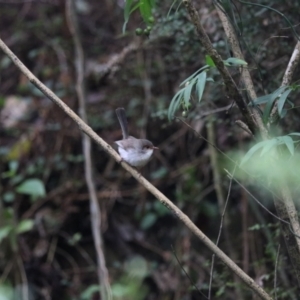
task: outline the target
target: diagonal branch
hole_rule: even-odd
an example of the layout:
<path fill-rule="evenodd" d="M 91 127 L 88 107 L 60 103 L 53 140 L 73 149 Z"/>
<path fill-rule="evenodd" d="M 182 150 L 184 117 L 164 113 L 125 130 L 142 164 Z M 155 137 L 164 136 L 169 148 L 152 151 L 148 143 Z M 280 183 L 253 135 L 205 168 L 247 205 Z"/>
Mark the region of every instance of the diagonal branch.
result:
<path fill-rule="evenodd" d="M 29 70 L 6 45 L 0 38 L 0 47 L 3 51 L 29 80 L 33 84 L 47 97 L 57 105 L 79 126 L 80 130 L 86 134 L 92 139 L 108 154 L 115 160 L 137 180 L 141 184 L 165 206 L 184 224 L 195 234 L 197 238 L 201 240 L 218 258 L 222 260 L 225 265 L 233 272 L 251 289 L 259 296 L 263 299 L 270 300 L 272 299 L 262 288 L 237 265 L 219 248 L 194 224 L 189 217 L 185 214 L 169 199 L 156 188 L 135 169 L 123 161 L 116 151 L 92 130 L 93 129 L 89 126 L 58 97 L 30 72 Z"/>

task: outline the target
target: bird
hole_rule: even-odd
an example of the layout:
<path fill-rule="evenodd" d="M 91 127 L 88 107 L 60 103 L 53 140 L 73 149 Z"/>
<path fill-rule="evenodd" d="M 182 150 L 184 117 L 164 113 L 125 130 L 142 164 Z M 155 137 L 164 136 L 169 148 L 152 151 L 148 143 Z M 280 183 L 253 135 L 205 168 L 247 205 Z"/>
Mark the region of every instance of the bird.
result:
<path fill-rule="evenodd" d="M 118 151 L 123 161 L 127 162 L 130 165 L 134 167 L 142 167 L 146 165 L 152 157 L 154 150 L 158 150 L 158 147 L 155 147 L 152 142 L 146 139 L 138 139 L 128 135 L 128 126 L 125 109 L 121 107 L 116 109 L 116 114 L 118 118 L 121 127 L 123 138 L 122 140 L 115 141 L 118 147 Z"/>

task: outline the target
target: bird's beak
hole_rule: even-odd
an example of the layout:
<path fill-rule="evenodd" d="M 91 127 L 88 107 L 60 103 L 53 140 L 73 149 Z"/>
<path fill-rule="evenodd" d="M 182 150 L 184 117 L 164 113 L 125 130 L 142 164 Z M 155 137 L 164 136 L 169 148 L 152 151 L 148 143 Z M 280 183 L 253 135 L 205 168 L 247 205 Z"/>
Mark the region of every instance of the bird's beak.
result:
<path fill-rule="evenodd" d="M 151 148 L 154 150 L 159 150 L 159 148 L 154 146 Z"/>

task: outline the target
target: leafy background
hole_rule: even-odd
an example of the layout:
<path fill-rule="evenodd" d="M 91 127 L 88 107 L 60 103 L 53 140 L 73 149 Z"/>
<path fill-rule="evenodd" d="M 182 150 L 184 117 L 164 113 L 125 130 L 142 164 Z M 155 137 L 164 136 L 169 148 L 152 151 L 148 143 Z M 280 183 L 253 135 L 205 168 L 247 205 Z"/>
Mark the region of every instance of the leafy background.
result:
<path fill-rule="evenodd" d="M 124 1 L 77 0 L 77 10 L 86 60 L 86 75 L 87 103 L 89 123 L 98 134 L 111 144 L 122 136 L 114 111 L 116 107 L 126 107 L 132 136 L 146 137 L 161 149 L 142 172 L 153 184 L 170 198 L 215 242 L 218 235 L 222 210 L 213 174 L 212 152 L 207 139 L 231 157 L 238 159 L 237 152 L 244 153 L 250 148 L 250 137 L 234 123 L 241 118 L 240 113 L 224 95 L 222 83 L 216 70 L 212 68 L 205 77 L 213 79 L 206 82 L 205 89 L 198 87 L 202 95 L 201 101 L 192 93 L 185 103 L 177 102 L 177 110 L 169 111 L 172 99 L 180 89 L 180 84 L 202 67 L 210 64 L 182 5 L 178 2 L 159 1 L 151 15 L 145 12 L 144 21 L 138 10 L 131 13 L 124 33 Z M 0 258 L 1 280 L 0 291 L 8 300 L 21 295 L 25 277 L 33 299 L 98 299 L 95 253 L 91 230 L 88 197 L 84 176 L 81 135 L 76 125 L 56 106 L 27 81 L 2 52 L 0 58 L 1 77 L 0 94 L 0 167 L 1 179 Z M 197 299 L 201 297 L 194 284 L 206 295 L 210 279 L 211 253 L 198 241 L 157 201 L 98 147 L 93 145 L 93 160 L 98 197 L 102 213 L 102 225 L 107 263 L 114 299 Z M 67 22 L 64 1 L 0 1 L 0 36 L 34 74 L 77 112 L 78 106 L 75 89 L 74 47 Z M 274 294 L 274 266 L 280 238 L 278 221 L 261 208 L 237 183 L 233 183 L 226 212 L 227 222 L 219 244 L 254 280 L 261 281 L 265 289 Z M 259 96 L 273 93 L 278 88 L 295 44 L 295 37 L 284 17 L 267 8 L 243 4 L 239 1 L 224 1 L 224 7 L 238 29 L 241 44 Z M 252 299 L 251 294 L 217 259 L 215 263 L 212 287 L 213 299 Z M 231 55 L 219 19 L 211 3 L 197 3 L 202 23 L 215 47 L 226 61 Z M 283 243 L 278 260 L 278 294 L 281 299 L 296 299 L 294 278 Z M 279 136 L 299 131 L 298 97 L 297 91 L 287 96 L 294 109 L 287 105 L 287 116 L 280 121 Z M 258 1 L 283 13 L 298 30 L 300 4 L 296 1 Z M 271 195 L 267 180 L 259 184 L 260 177 L 245 177 L 243 182 L 272 212 Z M 219 185 L 226 197 L 230 181 L 222 167 L 232 168 L 225 157 L 218 152 L 218 168 L 221 173 Z M 233 77 L 239 85 L 238 68 L 230 68 Z M 173 113 L 188 123 L 191 127 L 172 117 Z M 135 35 L 136 28 L 141 28 L 142 36 Z M 265 164 L 264 170 L 272 170 L 272 166 Z M 119 64 L 110 64 L 115 59 L 119 59 Z M 299 79 L 299 68 L 294 77 Z M 189 279 L 181 268 L 189 274 Z"/>

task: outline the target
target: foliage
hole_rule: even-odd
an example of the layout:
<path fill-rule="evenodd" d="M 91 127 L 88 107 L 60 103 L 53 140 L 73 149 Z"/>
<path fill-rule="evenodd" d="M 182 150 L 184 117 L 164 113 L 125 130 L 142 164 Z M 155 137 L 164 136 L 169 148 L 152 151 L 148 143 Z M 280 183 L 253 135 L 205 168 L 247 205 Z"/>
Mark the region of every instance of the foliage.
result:
<path fill-rule="evenodd" d="M 244 157 L 241 162 L 241 166 L 247 162 L 253 155 L 253 154 L 259 150 L 261 150 L 261 152 L 260 157 L 261 157 L 267 154 L 269 157 L 273 152 L 274 154 L 273 149 L 280 145 L 285 145 L 289 151 L 291 155 L 294 155 L 294 142 L 292 138 L 288 135 L 286 136 L 281 136 L 268 140 L 260 142 L 255 145 L 248 151 Z M 300 133 L 292 133 L 289 135 L 300 135 Z"/>
<path fill-rule="evenodd" d="M 293 103 L 287 100 L 287 98 L 292 91 L 296 91 L 298 90 L 300 86 L 298 85 L 294 85 L 290 87 L 284 86 L 279 88 L 270 94 L 265 95 L 257 98 L 251 103 L 248 105 L 255 105 L 266 104 L 266 105 L 263 112 L 263 120 L 266 125 L 269 120 L 269 119 L 272 107 L 273 107 L 276 100 L 278 101 L 277 104 L 278 113 L 280 117 L 281 118 L 282 118 L 286 115 L 287 111 L 287 110 L 283 108 L 287 101 L 291 106 L 293 109 Z"/>
<path fill-rule="evenodd" d="M 3 211 L 2 216 L 2 224 L 3 224 L 0 229 L 0 243 L 1 243 L 6 239 L 10 240 L 9 241 L 11 251 L 16 251 L 17 249 L 17 241 L 18 235 L 29 231 L 33 228 L 34 224 L 34 221 L 30 219 L 26 219 L 22 220 L 17 224 L 15 224 L 14 219 L 13 212 L 11 209 L 7 209 Z"/>
<path fill-rule="evenodd" d="M 243 1 L 217 1 L 235 28 L 246 62 L 233 58 L 214 7 L 205 2 L 195 2 L 203 26 L 243 96 L 247 99 L 246 87 L 242 84 L 239 68 L 249 68 L 258 98 L 248 104 L 259 113 L 270 130 L 270 139 L 261 143 L 260 137 L 249 151 L 249 136 L 234 124 L 243 118 L 231 99 L 225 97 L 224 84 L 211 57 L 206 56 L 192 23 L 181 2 L 131 0 L 123 2 L 96 2 L 82 0 L 77 10 L 86 65 L 85 78 L 89 125 L 110 144 L 122 136 L 113 111 L 118 106 L 126 107 L 129 119 L 130 135 L 146 137 L 160 147 L 160 151 L 141 173 L 183 210 L 198 227 L 214 240 L 218 237 L 220 221 L 224 218 L 219 247 L 240 262 L 243 269 L 256 279 L 262 278 L 264 288 L 279 299 L 297 299 L 296 282 L 285 246 L 279 247 L 281 223 L 253 200 L 252 195 L 276 215 L 271 201 L 279 181 L 286 181 L 294 197 L 298 199 L 299 140 L 298 82 L 281 88 L 281 82 L 295 43 L 293 30 L 282 16 L 261 1 L 255 2 L 264 6 L 242 4 Z M 22 287 L 21 267 L 17 263 L 23 264 L 29 286 L 38 293 L 47 293 L 51 299 L 88 299 L 98 296 L 99 289 L 95 264 L 95 251 L 90 227 L 89 198 L 85 182 L 81 135 L 77 127 L 35 87 L 20 75 L 10 60 L 4 55 L 0 60 L 1 75 L 0 120 L 0 193 L 2 197 L 0 230 L 1 250 L 0 270 L 4 276 L 0 290 L 8 299 Z M 200 289 L 207 294 L 212 273 L 211 298 L 230 299 L 249 299 L 251 293 L 235 280 L 226 268 L 217 261 L 211 271 L 211 253 L 186 230 L 177 220 L 96 146 L 92 144 L 93 168 L 101 211 L 101 226 L 110 281 L 115 299 L 173 298 L 175 294 L 182 299 L 200 297 L 173 257 L 170 245 L 174 245 L 176 253 L 193 282 L 201 282 Z M 3 39 L 34 74 L 64 100 L 74 111 L 78 110 L 74 64 L 76 57 L 64 8 L 56 1 L 32 6 L 20 2 L 2 4 L 0 23 Z M 218 152 L 217 160 L 220 178 L 214 179 L 215 169 L 211 162 L 211 151 L 208 147 L 206 125 L 208 119 L 215 124 L 215 140 L 211 143 L 236 162 L 235 178 L 241 185 L 226 177 L 220 162 L 224 156 Z M 20 112 L 21 101 L 31 100 L 30 110 L 10 128 L 3 125 L 5 107 L 11 95 L 21 99 L 15 110 Z M 297 24 L 300 2 L 290 1 L 274 1 L 271 8 L 281 13 L 293 24 Z M 272 118 L 275 101 L 280 119 L 279 125 L 275 127 Z M 181 110 L 190 128 L 177 120 L 170 122 Z M 220 199 L 220 193 L 228 201 L 224 212 Z M 299 68 L 295 71 L 294 78 L 299 78 Z M 277 273 L 277 288 L 273 287 Z M 275 274 L 276 258 L 279 265 Z M 234 168 L 231 161 L 228 170 Z"/>
<path fill-rule="evenodd" d="M 206 55 L 206 60 L 207 64 L 198 70 L 193 74 L 183 81 L 179 86 L 185 86 L 177 92 L 171 101 L 168 111 L 168 119 L 171 120 L 176 112 L 179 108 L 181 106 L 184 112 L 189 110 L 191 105 L 190 101 L 192 97 L 191 96 L 193 90 L 195 90 L 196 97 L 200 103 L 201 102 L 206 82 L 214 82 L 213 78 L 207 78 L 207 74 L 210 70 L 215 68 L 215 64 L 210 56 Z M 232 67 L 244 66 L 248 64 L 243 60 L 231 57 L 223 61 L 226 66 Z"/>
<path fill-rule="evenodd" d="M 125 21 L 123 27 L 123 33 L 125 32 L 127 24 L 129 20 L 130 15 L 137 9 L 139 9 L 139 11 L 142 17 L 144 22 L 148 25 L 152 24 L 154 19 L 152 15 L 152 11 L 155 6 L 155 0 L 136 0 L 138 1 L 130 0 L 125 0 L 124 15 L 124 19 Z"/>

